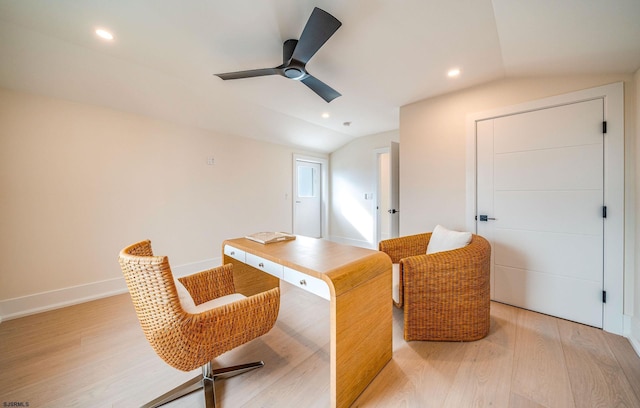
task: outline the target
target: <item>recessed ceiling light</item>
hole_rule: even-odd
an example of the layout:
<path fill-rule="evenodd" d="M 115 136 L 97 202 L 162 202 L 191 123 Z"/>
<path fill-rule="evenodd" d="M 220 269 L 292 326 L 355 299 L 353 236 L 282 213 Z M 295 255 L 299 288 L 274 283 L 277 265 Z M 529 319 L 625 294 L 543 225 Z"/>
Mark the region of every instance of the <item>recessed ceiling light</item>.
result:
<path fill-rule="evenodd" d="M 447 74 L 449 78 L 450 77 L 457 77 L 459 76 L 461 72 L 459 68 L 452 68 L 454 69 L 450 69 Z"/>
<path fill-rule="evenodd" d="M 325 113 L 322 113 L 321 117 L 325 119 L 329 118 L 330 116 L 331 115 L 327 112 L 323 112 Z"/>
<path fill-rule="evenodd" d="M 96 29 L 95 32 L 98 36 L 106 40 L 113 40 L 114 38 L 113 34 L 110 33 L 110 32 L 103 29 Z"/>

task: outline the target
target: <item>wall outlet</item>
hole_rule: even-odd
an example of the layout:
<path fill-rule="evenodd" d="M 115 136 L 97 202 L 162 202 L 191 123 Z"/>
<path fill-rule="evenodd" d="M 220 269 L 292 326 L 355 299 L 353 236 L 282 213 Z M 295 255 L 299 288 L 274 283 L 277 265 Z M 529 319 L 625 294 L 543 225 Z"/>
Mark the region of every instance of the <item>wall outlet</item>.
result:
<path fill-rule="evenodd" d="M 216 164 L 214 162 L 214 157 L 208 157 L 207 160 L 207 165 L 212 165 Z"/>

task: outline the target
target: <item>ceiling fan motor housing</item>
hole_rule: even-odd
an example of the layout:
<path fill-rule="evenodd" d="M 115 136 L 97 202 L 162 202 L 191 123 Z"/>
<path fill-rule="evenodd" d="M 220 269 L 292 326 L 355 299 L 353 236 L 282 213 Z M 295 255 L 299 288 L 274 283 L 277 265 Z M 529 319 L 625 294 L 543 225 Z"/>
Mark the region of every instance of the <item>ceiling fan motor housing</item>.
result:
<path fill-rule="evenodd" d="M 296 80 L 300 80 L 304 78 L 306 74 L 306 73 L 303 67 L 291 66 L 289 66 L 284 68 L 283 73 L 284 71 L 284 76 L 290 79 Z"/>
<path fill-rule="evenodd" d="M 297 80 L 301 80 L 307 75 L 305 67 L 306 65 L 298 61 L 292 59 L 293 53 L 298 42 L 298 40 L 293 39 L 289 39 L 284 42 L 283 47 L 283 64 L 282 75 L 290 79 Z"/>

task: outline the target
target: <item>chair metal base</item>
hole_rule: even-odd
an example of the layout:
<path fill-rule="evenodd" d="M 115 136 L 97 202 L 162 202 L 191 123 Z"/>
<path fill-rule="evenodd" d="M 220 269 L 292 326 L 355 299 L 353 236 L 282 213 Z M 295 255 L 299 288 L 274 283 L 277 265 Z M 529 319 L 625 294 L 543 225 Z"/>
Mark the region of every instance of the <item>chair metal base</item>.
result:
<path fill-rule="evenodd" d="M 184 396 L 200 389 L 204 387 L 205 400 L 206 408 L 216 408 L 215 397 L 215 380 L 219 378 L 227 378 L 244 373 L 251 370 L 263 367 L 265 363 L 262 361 L 222 368 L 213 370 L 210 362 L 202 367 L 202 375 L 196 377 L 175 388 L 144 405 L 140 408 L 153 408 L 161 406 Z"/>

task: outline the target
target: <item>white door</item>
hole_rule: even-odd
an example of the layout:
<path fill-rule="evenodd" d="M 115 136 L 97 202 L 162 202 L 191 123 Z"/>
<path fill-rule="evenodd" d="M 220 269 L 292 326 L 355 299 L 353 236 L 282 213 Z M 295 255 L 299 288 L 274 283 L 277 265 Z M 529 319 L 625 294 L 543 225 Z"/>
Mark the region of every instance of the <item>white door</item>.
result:
<path fill-rule="evenodd" d="M 399 144 L 395 142 L 391 142 L 390 148 L 376 149 L 377 171 L 377 198 L 376 207 L 377 211 L 376 230 L 376 249 L 379 241 L 399 236 Z"/>
<path fill-rule="evenodd" d="M 377 229 L 378 233 L 377 242 L 391 238 L 391 218 L 390 185 L 390 171 L 389 167 L 390 163 L 390 153 L 386 151 L 377 155 L 378 161 L 378 194 L 377 211 L 378 225 Z"/>
<path fill-rule="evenodd" d="M 317 238 L 322 237 L 322 209 L 321 204 L 322 200 L 321 195 L 321 164 L 316 162 L 312 162 L 301 160 L 296 160 L 294 186 L 294 234 Z"/>
<path fill-rule="evenodd" d="M 389 171 L 390 183 L 389 192 L 390 208 L 387 213 L 390 215 L 390 229 L 391 237 L 399 237 L 399 143 L 391 142 L 389 161 Z"/>
<path fill-rule="evenodd" d="M 477 233 L 489 239 L 492 245 L 492 291 L 494 300 L 597 327 L 603 327 L 603 197 L 604 191 L 603 170 L 603 99 L 596 99 L 477 122 Z"/>

